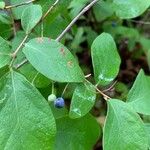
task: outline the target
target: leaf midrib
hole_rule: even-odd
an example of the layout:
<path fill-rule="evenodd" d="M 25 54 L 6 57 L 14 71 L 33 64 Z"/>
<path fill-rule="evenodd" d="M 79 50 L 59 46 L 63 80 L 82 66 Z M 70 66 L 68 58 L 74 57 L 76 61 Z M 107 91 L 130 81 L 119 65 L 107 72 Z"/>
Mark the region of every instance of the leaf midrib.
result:
<path fill-rule="evenodd" d="M 15 85 L 14 80 L 13 71 L 10 72 L 11 74 L 12 88 L 13 89 L 14 97 L 15 106 L 17 119 L 17 122 L 15 126 L 8 139 L 6 144 L 8 143 L 9 139 L 16 128 L 20 129 L 18 128 L 20 128 L 19 124 L 20 120 L 18 113 L 18 106 L 16 96 Z M 21 140 L 20 141 L 21 143 Z M 5 146 L 6 146 L 7 145 L 5 145 Z"/>

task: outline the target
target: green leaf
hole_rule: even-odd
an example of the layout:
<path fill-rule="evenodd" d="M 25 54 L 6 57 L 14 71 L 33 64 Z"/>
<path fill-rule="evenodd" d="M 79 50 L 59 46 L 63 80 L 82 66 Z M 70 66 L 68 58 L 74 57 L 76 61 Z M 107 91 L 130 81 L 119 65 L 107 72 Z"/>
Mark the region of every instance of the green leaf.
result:
<path fill-rule="evenodd" d="M 77 62 L 73 55 L 70 52 L 65 46 L 58 42 L 52 39 L 46 38 L 35 38 L 26 43 L 24 48 L 23 51 L 30 62 L 36 69 L 38 71 L 50 79 L 55 81 L 62 82 L 80 82 L 84 81 L 84 75 Z"/>
<path fill-rule="evenodd" d="M 18 69 L 20 73 L 24 75 L 30 83 L 31 82 L 35 87 L 39 88 L 42 88 L 48 86 L 50 84 L 50 80 L 48 79 L 37 71 L 31 64 L 27 63 L 25 64 Z M 15 51 L 24 38 L 25 37 L 25 33 L 21 31 L 19 31 L 13 39 L 12 42 L 12 51 Z M 17 54 L 17 58 L 15 59 L 14 64 L 15 65 L 17 66 L 21 62 L 25 60 L 25 56 L 21 49 Z M 30 34 L 30 35 L 26 41 L 29 41 L 30 39 L 35 37 L 35 35 L 34 34 Z"/>
<path fill-rule="evenodd" d="M 12 22 L 10 15 L 7 11 L 3 10 L 1 10 L 0 13 L 0 21 L 5 24 L 11 24 Z"/>
<path fill-rule="evenodd" d="M 113 2 L 115 6 L 116 14 L 119 17 L 123 19 L 134 18 L 142 14 L 150 5 L 150 0 L 141 0 L 143 1 L 139 0 L 114 0 Z"/>
<path fill-rule="evenodd" d="M 42 149 L 43 150 L 52 149 L 54 142 L 56 131 L 55 121 L 50 108 L 43 97 L 41 95 L 23 76 L 18 73 L 11 70 L 10 72 L 1 78 L 0 83 L 0 140 L 0 149 L 22 150 L 26 150 L 28 149 L 33 150 L 37 149 L 38 150 Z"/>
<path fill-rule="evenodd" d="M 79 118 L 83 116 L 88 113 L 93 106 L 95 102 L 96 96 L 96 91 L 94 87 L 94 85 L 93 85 L 89 82 L 84 82 L 86 83 L 82 83 L 78 84 L 74 92 L 71 102 L 70 110 L 69 115 L 72 118 Z"/>
<path fill-rule="evenodd" d="M 57 133 L 56 137 L 55 150 L 91 150 L 98 139 L 100 132 L 100 128 L 98 124 L 94 118 L 90 115 L 87 115 L 80 119 L 73 119 L 75 120 L 70 119 L 67 117 L 61 118 L 56 120 L 57 128 Z"/>
<path fill-rule="evenodd" d="M 114 11 L 113 4 L 112 2 L 104 1 L 100 1 L 98 2 L 94 5 L 93 10 L 96 20 L 99 21 L 99 22 L 104 20 L 113 15 Z"/>
<path fill-rule="evenodd" d="M 39 5 L 30 5 L 32 6 L 28 6 L 23 12 L 21 19 L 21 23 L 23 28 L 26 33 L 26 34 L 30 33 L 30 32 L 36 25 L 40 20 L 42 16 L 42 7 Z"/>
<path fill-rule="evenodd" d="M 1 68 L 0 69 L 0 78 L 8 72 L 9 72 L 9 66 L 5 66 Z"/>
<path fill-rule="evenodd" d="M 132 27 L 128 28 L 130 27 L 121 26 L 122 22 L 122 20 L 119 21 L 115 20 L 113 21 L 108 21 L 103 24 L 103 27 L 104 31 L 110 33 L 116 40 L 117 42 L 118 40 L 118 43 L 122 42 L 122 39 L 128 39 L 128 44 L 127 44 L 129 52 L 130 50 L 131 52 L 134 48 L 137 42 L 139 41 L 140 35 L 137 29 L 135 28 L 130 28 Z"/>
<path fill-rule="evenodd" d="M 86 36 L 88 44 L 88 45 L 90 48 L 94 40 L 98 35 L 97 32 L 95 32 L 91 27 L 88 27 L 84 28 L 84 29 L 86 33 Z"/>
<path fill-rule="evenodd" d="M 150 45 L 150 39 L 143 36 L 140 36 L 140 37 L 139 41 L 141 45 L 143 50 L 145 53 L 149 53 Z"/>
<path fill-rule="evenodd" d="M 3 2 L 0 2 L 0 9 L 4 9 L 5 7 L 5 2 L 1 1 Z"/>
<path fill-rule="evenodd" d="M 109 30 L 111 35 L 115 35 L 113 36 L 118 35 L 122 36 L 120 37 L 131 39 L 133 42 L 133 38 L 135 40 L 139 40 L 140 35 L 139 34 L 138 30 L 134 29 L 136 28 L 133 28 L 129 27 L 131 28 L 127 27 L 118 25 L 118 27 L 117 25 L 114 29 L 114 27 L 109 27 L 111 28 L 107 27 L 107 30 Z"/>
<path fill-rule="evenodd" d="M 54 8 L 56 9 L 53 9 L 49 15 L 49 16 L 54 12 L 58 12 L 62 14 L 65 10 L 64 9 L 68 7 L 69 3 L 73 0 L 59 0 L 59 4 L 58 2 L 56 7 Z M 46 12 L 52 5 L 53 4 L 54 4 L 56 0 L 37 0 L 39 1 L 35 1 L 35 3 L 41 5 L 42 7 L 43 13 L 47 13 Z"/>
<path fill-rule="evenodd" d="M 145 128 L 146 132 L 148 135 L 149 147 L 150 150 L 150 123 L 145 123 Z"/>
<path fill-rule="evenodd" d="M 73 53 L 81 52 L 82 48 L 80 47 L 81 43 L 83 43 L 85 41 L 84 32 L 84 28 L 80 27 L 79 28 L 78 27 L 75 35 L 71 43 L 71 49 L 73 49 Z"/>
<path fill-rule="evenodd" d="M 68 109 L 65 107 L 64 107 L 60 109 L 59 109 L 55 107 L 53 102 L 49 104 L 51 105 L 50 106 L 55 119 L 59 119 L 65 117 L 69 116 L 68 115 Z"/>
<path fill-rule="evenodd" d="M 67 18 L 70 18 L 67 8 L 71 0 L 59 0 L 55 9 L 52 9 L 51 11 L 43 21 L 43 34 L 45 37 L 49 37 L 53 39 L 57 38 L 57 37 L 64 29 L 70 22 L 70 19 Z M 47 11 L 56 0 L 39 0 L 34 3 L 41 5 L 42 6 L 43 14 L 47 12 Z M 41 26 L 37 26 L 35 29 L 36 33 L 39 33 L 37 34 L 41 35 Z"/>
<path fill-rule="evenodd" d="M 39 0 L 34 2 L 36 3 L 34 4 L 37 4 L 41 6 L 43 11 L 43 13 L 47 13 L 46 12 L 49 8 L 55 1 L 56 0 Z"/>
<path fill-rule="evenodd" d="M 150 99 L 149 101 L 150 95 L 150 79 L 146 77 L 143 71 L 144 70 L 141 70 L 138 75 L 130 91 L 129 92 L 127 99 L 128 104 L 134 108 L 136 112 L 141 113 L 146 115 L 150 115 Z"/>
<path fill-rule="evenodd" d="M 27 5 L 23 5 L 18 7 L 12 8 L 13 16 L 16 20 L 21 19 L 22 14 L 24 10 L 30 6 L 32 6 L 32 3 L 31 3 Z M 30 1 L 28 0 L 10 0 L 10 4 L 12 5 L 16 5 Z"/>
<path fill-rule="evenodd" d="M 10 62 L 11 58 L 10 52 L 11 54 L 11 52 L 8 42 L 1 37 L 0 38 L 0 68 L 4 67 L 6 65 Z"/>
<path fill-rule="evenodd" d="M 12 37 L 13 29 L 10 24 L 5 24 L 1 22 L 0 23 L 0 36 L 6 39 L 8 39 L 10 38 L 11 35 Z"/>
<path fill-rule="evenodd" d="M 69 6 L 70 10 L 71 8 L 70 14 L 73 19 L 84 7 L 88 2 L 88 0 L 72 0 Z"/>
<path fill-rule="evenodd" d="M 59 15 L 56 17 L 54 13 L 54 15 L 55 17 L 51 16 L 50 15 L 46 17 L 45 21 L 44 19 L 43 27 L 44 25 L 43 30 L 43 32 L 44 36 L 53 38 L 53 39 L 57 38 L 57 37 L 64 29 L 68 24 L 69 23 L 65 18 L 60 15 Z M 41 32 L 41 30 L 39 27 L 39 31 Z"/>
<path fill-rule="evenodd" d="M 127 85 L 125 83 L 121 82 L 118 81 L 115 86 L 115 91 L 120 95 L 117 95 L 117 98 L 122 99 L 124 101 L 125 101 L 129 90 Z"/>
<path fill-rule="evenodd" d="M 138 115 L 139 114 L 137 114 L 125 103 L 119 100 L 114 99 L 110 99 L 108 102 L 108 111 L 106 120 L 104 128 L 104 135 L 103 140 L 104 150 L 110 150 L 110 148 L 113 150 L 147 150 L 148 146 L 148 142 L 147 133 L 146 135 L 144 124 Z"/>
<path fill-rule="evenodd" d="M 92 61 L 94 69 L 95 78 L 96 82 L 97 82 L 101 85 L 106 85 L 110 83 L 110 82 L 114 80 L 114 79 L 117 75 L 119 71 L 120 63 L 121 61 L 119 55 L 117 51 L 116 45 L 111 35 L 107 33 L 103 33 L 97 37 L 94 41 L 91 48 L 92 50 Z"/>
<path fill-rule="evenodd" d="M 20 68 L 19 69 L 20 73 L 24 75 L 31 84 L 38 88 L 42 88 L 47 87 L 50 83 L 51 81 L 47 78 L 38 72 L 31 64 L 28 63 L 24 65 Z"/>

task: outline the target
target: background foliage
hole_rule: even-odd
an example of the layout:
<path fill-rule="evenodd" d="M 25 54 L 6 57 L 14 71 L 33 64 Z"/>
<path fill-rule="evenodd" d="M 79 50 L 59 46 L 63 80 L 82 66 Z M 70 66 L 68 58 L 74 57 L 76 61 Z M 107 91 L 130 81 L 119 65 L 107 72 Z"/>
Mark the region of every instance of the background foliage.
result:
<path fill-rule="evenodd" d="M 0 150 L 29 150 L 87 150 L 97 149 L 112 150 L 145 150 L 150 149 L 150 63 L 150 42 L 149 23 L 150 14 L 149 12 L 150 0 L 65 0 L 5 0 L 7 1 L 0 0 Z M 63 101 L 57 101 L 61 96 Z"/>

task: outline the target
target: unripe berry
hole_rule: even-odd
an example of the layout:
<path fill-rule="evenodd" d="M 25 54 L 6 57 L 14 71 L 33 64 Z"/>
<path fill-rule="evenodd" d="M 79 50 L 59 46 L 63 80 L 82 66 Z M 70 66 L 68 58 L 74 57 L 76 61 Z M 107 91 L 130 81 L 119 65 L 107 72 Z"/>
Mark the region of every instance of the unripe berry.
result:
<path fill-rule="evenodd" d="M 50 94 L 48 97 L 48 101 L 49 103 L 56 100 L 56 96 L 54 94 Z"/>
<path fill-rule="evenodd" d="M 57 108 L 63 108 L 65 104 L 64 99 L 61 97 L 57 98 L 54 102 L 54 106 Z"/>

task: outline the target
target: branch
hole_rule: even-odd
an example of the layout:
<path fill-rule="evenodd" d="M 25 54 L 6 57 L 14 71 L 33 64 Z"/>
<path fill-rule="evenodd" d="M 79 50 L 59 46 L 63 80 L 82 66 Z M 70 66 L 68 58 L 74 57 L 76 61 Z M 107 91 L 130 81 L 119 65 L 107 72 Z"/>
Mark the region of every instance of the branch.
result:
<path fill-rule="evenodd" d="M 111 97 L 110 97 L 104 93 L 102 93 L 104 92 L 99 89 L 97 88 L 99 87 L 95 86 L 93 87 L 97 90 L 95 91 L 99 91 L 97 92 L 100 93 L 103 97 L 105 100 L 111 99 Z M 86 79 L 84 80 L 87 81 L 88 83 L 92 83 Z"/>
<path fill-rule="evenodd" d="M 57 37 L 56 41 L 60 41 L 62 38 L 70 29 L 74 24 L 80 17 L 81 16 L 92 7 L 95 3 L 99 1 L 100 0 L 94 0 L 82 10 L 70 23 L 61 34 Z"/>
<path fill-rule="evenodd" d="M 30 4 L 31 3 L 37 0 L 29 0 L 31 1 L 24 2 L 22 3 L 9 6 L 5 6 L 5 9 L 9 9 L 21 6 Z"/>
<path fill-rule="evenodd" d="M 129 21 L 140 24 L 149 25 L 150 25 L 150 22 L 143 21 L 131 20 Z"/>
<path fill-rule="evenodd" d="M 23 45 L 27 38 L 28 38 L 29 34 L 27 34 L 24 38 L 20 44 L 17 48 L 12 55 L 12 60 L 9 66 L 10 68 L 12 66 L 17 55 L 17 54 Z"/>
<path fill-rule="evenodd" d="M 91 72 L 90 74 L 85 75 L 85 78 L 89 78 L 91 76 Z"/>
<path fill-rule="evenodd" d="M 95 89 L 102 95 L 105 100 L 111 99 L 109 96 L 104 93 L 99 89 L 95 86 Z"/>
<path fill-rule="evenodd" d="M 116 81 L 107 89 L 103 90 L 103 92 L 108 92 L 109 91 L 116 85 L 117 81 Z"/>
<path fill-rule="evenodd" d="M 26 60 L 25 58 L 23 61 L 15 66 L 15 69 L 18 69 L 28 62 L 27 58 Z"/>
<path fill-rule="evenodd" d="M 44 20 L 46 17 L 52 10 L 57 4 L 60 0 L 56 0 L 51 6 L 48 10 L 43 16 L 41 20 Z"/>
<path fill-rule="evenodd" d="M 12 55 L 14 56 L 11 56 L 15 58 L 20 49 L 21 48 L 28 37 L 28 34 L 27 34 L 22 41 L 15 51 Z"/>

